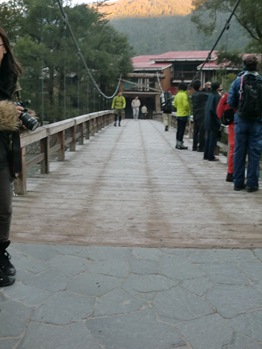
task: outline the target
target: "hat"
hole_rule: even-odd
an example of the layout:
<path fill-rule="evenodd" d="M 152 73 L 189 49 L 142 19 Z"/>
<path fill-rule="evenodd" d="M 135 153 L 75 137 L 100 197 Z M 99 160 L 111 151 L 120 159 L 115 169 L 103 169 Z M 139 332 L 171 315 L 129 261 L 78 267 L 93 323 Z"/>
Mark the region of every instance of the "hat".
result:
<path fill-rule="evenodd" d="M 244 65 L 247 67 L 253 66 L 252 67 L 257 65 L 258 63 L 257 57 L 254 55 L 249 55 L 245 57 L 243 61 Z"/>

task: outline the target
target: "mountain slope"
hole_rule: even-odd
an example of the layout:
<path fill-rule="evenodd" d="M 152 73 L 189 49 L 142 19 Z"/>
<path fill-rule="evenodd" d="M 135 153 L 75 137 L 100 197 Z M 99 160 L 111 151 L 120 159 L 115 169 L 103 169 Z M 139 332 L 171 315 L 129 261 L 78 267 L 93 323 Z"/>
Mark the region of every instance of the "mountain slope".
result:
<path fill-rule="evenodd" d="M 186 15 L 192 12 L 192 0 L 129 0 L 119 0 L 115 2 L 105 3 L 101 6 L 99 6 L 99 11 L 107 15 L 111 19 L 115 19 L 131 17 L 141 18 L 142 17 L 156 17 L 167 16 L 182 15 Z"/>

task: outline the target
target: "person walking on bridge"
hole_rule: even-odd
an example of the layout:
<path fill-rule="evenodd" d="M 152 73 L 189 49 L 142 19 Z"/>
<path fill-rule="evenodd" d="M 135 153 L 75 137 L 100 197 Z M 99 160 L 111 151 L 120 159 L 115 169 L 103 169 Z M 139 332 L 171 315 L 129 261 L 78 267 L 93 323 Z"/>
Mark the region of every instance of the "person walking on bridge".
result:
<path fill-rule="evenodd" d="M 114 126 L 117 126 L 117 120 L 118 122 L 118 126 L 121 126 L 121 121 L 124 116 L 125 109 L 126 105 L 126 100 L 121 91 L 120 91 L 117 96 L 114 97 L 112 103 L 111 108 L 114 110 L 115 118 Z"/>
<path fill-rule="evenodd" d="M 139 110 L 141 103 L 137 95 L 133 100 L 132 99 L 131 105 L 133 112 L 133 116 L 134 120 L 138 120 L 139 114 Z"/>
<path fill-rule="evenodd" d="M 14 283 L 16 271 L 13 265 L 10 261 L 10 256 L 7 249 L 10 244 L 9 238 L 12 212 L 12 182 L 16 172 L 21 172 L 21 165 L 20 142 L 18 129 L 19 123 L 18 119 L 23 109 L 21 106 L 16 106 L 14 102 L 17 89 L 17 82 L 18 76 L 22 74 L 22 70 L 19 63 L 16 60 L 12 52 L 9 40 L 4 30 L 0 26 L 0 287 L 8 286 Z"/>

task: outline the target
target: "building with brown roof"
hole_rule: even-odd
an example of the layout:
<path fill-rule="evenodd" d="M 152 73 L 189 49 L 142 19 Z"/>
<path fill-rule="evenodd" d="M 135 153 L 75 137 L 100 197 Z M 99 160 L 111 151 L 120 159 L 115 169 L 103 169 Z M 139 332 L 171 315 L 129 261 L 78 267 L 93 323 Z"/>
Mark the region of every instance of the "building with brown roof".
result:
<path fill-rule="evenodd" d="M 213 81 L 221 70 L 228 72 L 236 72 L 240 69 L 231 67 L 229 63 L 217 64 L 217 54 L 215 51 L 210 55 L 210 51 L 171 51 L 158 55 L 145 55 L 133 57 L 132 61 L 133 65 L 133 72 L 129 74 L 127 80 L 122 80 L 122 86 L 124 94 L 127 100 L 127 106 L 126 113 L 127 117 L 132 117 L 131 101 L 136 95 L 140 98 L 141 104 L 145 104 L 148 108 L 152 117 L 154 113 L 160 113 L 160 92 L 169 90 L 174 96 L 177 89 L 178 83 L 182 81 L 189 83 L 196 77 L 200 79 L 203 85 L 207 81 Z"/>

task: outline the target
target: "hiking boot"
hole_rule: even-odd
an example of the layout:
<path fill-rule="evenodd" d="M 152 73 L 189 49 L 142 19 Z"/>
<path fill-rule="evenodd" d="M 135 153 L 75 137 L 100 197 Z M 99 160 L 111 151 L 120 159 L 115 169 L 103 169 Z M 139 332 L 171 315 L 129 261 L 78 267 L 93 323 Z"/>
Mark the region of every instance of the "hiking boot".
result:
<path fill-rule="evenodd" d="M 6 275 L 0 270 L 0 287 L 5 287 L 11 285 L 15 282 L 15 278 L 14 276 L 10 276 Z"/>
<path fill-rule="evenodd" d="M 169 129 L 169 127 L 167 126 L 165 126 L 165 131 L 168 131 Z"/>
<path fill-rule="evenodd" d="M 239 186 L 234 186 L 234 190 L 236 191 L 240 191 L 246 188 L 246 185 L 244 184 Z"/>
<path fill-rule="evenodd" d="M 184 146 L 182 141 L 177 141 L 176 148 L 176 149 L 185 150 L 189 148 L 185 146 Z"/>
<path fill-rule="evenodd" d="M 228 182 L 233 182 L 233 173 L 227 173 L 226 180 Z"/>
<path fill-rule="evenodd" d="M 259 187 L 258 189 L 258 186 L 253 186 L 255 187 L 246 187 L 246 191 L 251 193 L 252 192 L 258 191 Z"/>
<path fill-rule="evenodd" d="M 117 125 L 115 121 L 114 125 L 116 128 Z"/>

